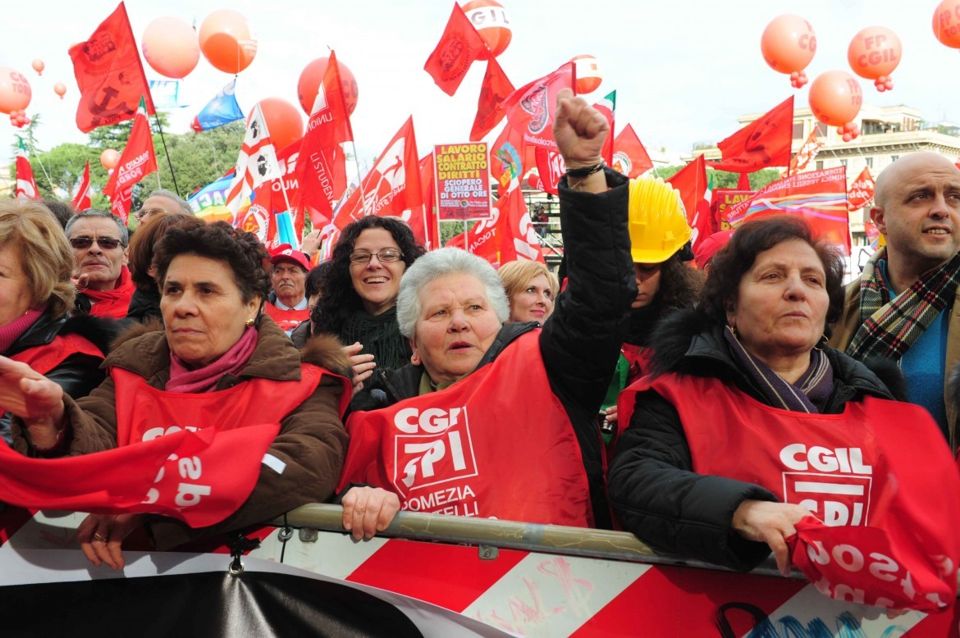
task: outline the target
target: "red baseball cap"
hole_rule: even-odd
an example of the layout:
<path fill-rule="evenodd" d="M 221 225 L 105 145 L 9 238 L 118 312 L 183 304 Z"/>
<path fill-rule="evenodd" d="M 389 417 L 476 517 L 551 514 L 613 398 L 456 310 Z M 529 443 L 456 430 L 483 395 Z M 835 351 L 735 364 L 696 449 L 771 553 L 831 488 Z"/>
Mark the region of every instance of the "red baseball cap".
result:
<path fill-rule="evenodd" d="M 726 246 L 733 234 L 733 230 L 727 230 L 718 232 L 710 235 L 697 243 L 694 253 L 694 259 L 699 269 L 704 269 L 716 253 Z"/>
<path fill-rule="evenodd" d="M 271 255 L 271 263 L 275 265 L 283 261 L 293 263 L 301 267 L 306 271 L 310 271 L 310 263 L 308 258 L 305 253 L 294 249 L 290 244 L 282 244 L 275 249 Z"/>

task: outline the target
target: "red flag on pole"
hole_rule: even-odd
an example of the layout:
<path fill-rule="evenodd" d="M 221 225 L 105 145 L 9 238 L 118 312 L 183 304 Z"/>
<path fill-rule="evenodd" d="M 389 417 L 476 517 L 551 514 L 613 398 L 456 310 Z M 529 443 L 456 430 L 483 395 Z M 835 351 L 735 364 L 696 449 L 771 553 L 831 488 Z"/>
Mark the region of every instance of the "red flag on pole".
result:
<path fill-rule="evenodd" d="M 419 161 L 419 168 L 423 207 L 423 221 L 425 229 L 426 241 L 424 246 L 428 251 L 440 247 L 439 223 L 437 213 L 434 209 L 435 203 L 434 160 L 434 153 L 430 153 Z"/>
<path fill-rule="evenodd" d="M 423 67 L 433 78 L 438 87 L 450 96 L 454 95 L 473 62 L 483 58 L 487 52 L 486 45 L 458 3 L 454 3 L 453 10 L 440 40 Z"/>
<path fill-rule="evenodd" d="M 523 130 L 523 145 L 528 146 L 538 146 L 556 150 L 556 146 L 551 130 L 556 103 L 556 95 L 563 88 L 573 89 L 575 81 L 574 62 L 567 62 L 551 73 L 535 80 L 514 91 L 506 100 L 503 107 L 508 117 L 510 126 Z"/>
<path fill-rule="evenodd" d="M 613 161 L 611 165 L 615 170 L 632 179 L 639 176 L 653 167 L 653 163 L 639 138 L 629 123 L 616 137 L 614 144 Z"/>
<path fill-rule="evenodd" d="M 818 136 L 817 126 L 814 126 L 804 143 L 798 151 L 792 158 L 787 171 L 788 175 L 803 170 L 814 158 L 823 144 L 822 138 Z"/>
<path fill-rule="evenodd" d="M 847 190 L 847 202 L 849 211 L 854 211 L 863 207 L 873 199 L 875 191 L 875 181 L 870 172 L 868 167 L 865 167 L 853 183 Z"/>
<path fill-rule="evenodd" d="M 134 118 L 141 98 L 145 96 L 148 113 L 152 115 L 155 111 L 135 41 L 123 1 L 112 14 L 100 24 L 88 40 L 75 45 L 69 49 L 80 94 L 76 120 L 78 128 L 85 133 L 101 126 L 113 124 Z"/>
<path fill-rule="evenodd" d="M 87 161 L 75 195 L 72 201 L 73 208 L 78 211 L 83 211 L 91 208 L 90 183 L 90 168 L 89 161 Z"/>
<path fill-rule="evenodd" d="M 300 149 L 298 174 L 301 187 L 301 204 L 310 210 L 315 211 L 328 220 L 332 217 L 335 203 L 343 196 L 347 181 L 345 155 L 341 144 L 353 140 L 352 130 L 345 102 L 336 55 L 332 50 L 323 79 L 319 86 L 317 95 Z M 320 217 L 312 213 L 314 224 L 319 225 Z"/>
<path fill-rule="evenodd" d="M 400 217 L 410 225 L 418 242 L 422 245 L 426 243 L 427 237 L 422 212 L 423 205 L 418 156 L 412 117 L 409 117 L 378 158 L 375 164 L 362 183 L 362 187 L 352 192 L 335 215 L 333 222 L 341 231 L 350 223 L 367 215 L 390 216 Z"/>
<path fill-rule="evenodd" d="M 499 220 L 497 226 L 497 236 L 500 264 L 515 260 L 527 260 L 545 263 L 539 239 L 532 225 L 520 188 L 515 188 L 497 201 L 495 205 L 499 212 Z"/>
<path fill-rule="evenodd" d="M 111 199 L 111 212 L 122 220 L 125 225 L 130 207 L 133 186 L 147 175 L 158 169 L 157 165 L 150 127 L 145 108 L 145 101 L 141 99 L 128 141 L 115 168 L 111 174 L 103 191 Z"/>
<path fill-rule="evenodd" d="M 707 181 L 705 163 L 703 156 L 699 154 L 695 159 L 666 181 L 679 190 L 686 213 L 688 223 L 693 231 L 691 242 L 694 247 L 699 238 L 704 238 L 709 236 L 714 232 L 709 205 L 704 198 L 707 187 Z"/>
<path fill-rule="evenodd" d="M 722 160 L 707 162 L 715 169 L 741 173 L 755 171 L 770 166 L 788 166 L 791 159 L 792 127 L 793 121 L 793 95 L 753 122 L 717 144 L 722 154 Z"/>
<path fill-rule="evenodd" d="M 745 172 L 744 173 L 740 173 L 738 179 L 737 190 L 747 191 L 751 190 L 751 185 L 749 179 L 749 174 Z"/>
<path fill-rule="evenodd" d="M 515 91 L 515 87 L 511 83 L 495 58 L 491 57 L 488 61 L 486 71 L 481 88 L 477 111 L 470 135 L 470 141 L 479 141 L 484 137 L 503 119 L 505 112 L 503 105 L 506 99 Z"/>
<path fill-rule="evenodd" d="M 16 180 L 15 197 L 18 198 L 40 200 L 39 192 L 34 177 L 31 164 L 27 156 L 27 150 L 22 138 L 18 137 L 18 146 L 16 154 Z"/>
<path fill-rule="evenodd" d="M 600 154 L 608 166 L 613 166 L 613 156 L 615 140 L 613 134 L 615 127 L 616 90 L 609 92 L 600 102 L 594 104 L 593 107 L 601 113 L 608 122 L 609 132 L 605 140 Z"/>

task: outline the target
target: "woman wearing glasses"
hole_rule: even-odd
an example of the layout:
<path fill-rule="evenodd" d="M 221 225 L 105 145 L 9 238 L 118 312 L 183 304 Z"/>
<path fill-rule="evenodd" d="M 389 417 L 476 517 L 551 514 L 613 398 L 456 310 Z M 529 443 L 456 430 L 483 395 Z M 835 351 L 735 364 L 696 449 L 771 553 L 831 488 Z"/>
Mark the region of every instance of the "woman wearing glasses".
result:
<path fill-rule="evenodd" d="M 334 333 L 344 343 L 353 363 L 355 384 L 360 384 L 372 374 L 375 368 L 383 370 L 395 369 L 409 363 L 412 352 L 408 342 L 400 333 L 396 315 L 396 303 L 401 276 L 425 251 L 416 242 L 409 226 L 397 218 L 369 216 L 352 223 L 344 229 L 334 249 L 331 264 L 320 285 L 323 295 L 311 314 L 315 333 Z"/>
<path fill-rule="evenodd" d="M 73 254 L 58 222 L 44 206 L 34 202 L 22 203 L 10 200 L 0 203 L 0 354 L 30 365 L 61 387 L 64 392 L 76 398 L 85 396 L 104 379 L 104 374 L 99 368 L 108 342 L 115 336 L 110 323 L 84 316 L 70 316 L 68 311 L 73 307 L 76 292 L 70 276 L 74 268 Z M 11 443 L 11 415 L 0 406 L 0 438 Z"/>

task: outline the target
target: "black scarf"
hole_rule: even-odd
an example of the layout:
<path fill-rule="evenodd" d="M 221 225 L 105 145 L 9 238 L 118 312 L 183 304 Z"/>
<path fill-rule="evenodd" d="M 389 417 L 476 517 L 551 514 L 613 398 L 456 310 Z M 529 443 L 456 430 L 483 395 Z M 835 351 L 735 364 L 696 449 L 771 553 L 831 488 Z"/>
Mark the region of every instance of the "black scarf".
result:
<path fill-rule="evenodd" d="M 400 334 L 396 313 L 396 306 L 378 315 L 371 315 L 361 309 L 355 312 L 344 319 L 338 336 L 346 346 L 359 341 L 363 346 L 362 353 L 374 355 L 378 370 L 395 369 L 409 363 L 412 352 L 407 339 Z"/>

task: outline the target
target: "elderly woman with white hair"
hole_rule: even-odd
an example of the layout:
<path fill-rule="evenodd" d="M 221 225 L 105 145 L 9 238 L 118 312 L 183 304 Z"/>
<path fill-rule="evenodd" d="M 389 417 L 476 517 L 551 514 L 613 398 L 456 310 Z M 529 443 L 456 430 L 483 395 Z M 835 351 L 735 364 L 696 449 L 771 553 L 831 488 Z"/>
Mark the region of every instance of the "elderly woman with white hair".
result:
<path fill-rule="evenodd" d="M 624 318 L 636 293 L 626 224 L 627 180 L 613 171 L 604 171 L 599 152 L 609 129 L 604 118 L 581 99 L 562 93 L 558 98 L 554 135 L 569 170 L 560 187 L 561 214 L 569 276 L 568 289 L 558 298 L 555 311 L 540 329 L 537 323 L 507 323 L 510 306 L 497 272 L 486 261 L 458 249 L 446 248 L 422 255 L 403 275 L 396 307 L 400 332 L 409 339 L 413 354 L 409 366 L 375 373 L 355 399 L 347 426 L 351 440 L 339 491 L 353 485 L 342 497 L 344 526 L 357 538 L 369 538 L 385 528 L 399 509 L 424 512 L 582 526 L 610 526 L 610 516 L 604 492 L 601 448 L 597 414 L 619 354 Z"/>

